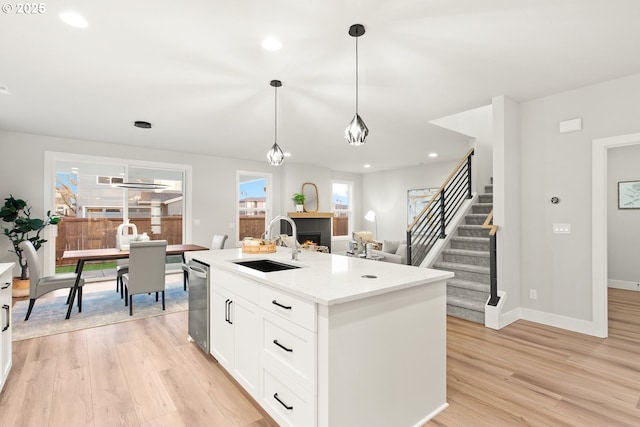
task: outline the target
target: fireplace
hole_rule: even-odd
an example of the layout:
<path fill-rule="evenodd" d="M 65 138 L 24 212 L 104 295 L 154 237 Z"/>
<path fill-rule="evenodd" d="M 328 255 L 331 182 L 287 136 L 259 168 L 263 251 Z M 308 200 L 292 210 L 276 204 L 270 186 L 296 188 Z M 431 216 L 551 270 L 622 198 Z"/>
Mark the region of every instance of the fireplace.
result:
<path fill-rule="evenodd" d="M 317 232 L 298 232 L 297 238 L 300 243 L 304 245 L 311 245 L 315 246 L 317 245 L 321 245 L 321 233 Z"/>
<path fill-rule="evenodd" d="M 322 213 L 318 214 L 310 213 L 288 213 L 296 225 L 298 242 L 302 244 L 308 239 L 320 246 L 327 246 L 329 253 L 331 250 L 331 225 L 333 213 Z M 284 223 L 287 235 L 292 233 L 291 227 L 288 223 Z"/>

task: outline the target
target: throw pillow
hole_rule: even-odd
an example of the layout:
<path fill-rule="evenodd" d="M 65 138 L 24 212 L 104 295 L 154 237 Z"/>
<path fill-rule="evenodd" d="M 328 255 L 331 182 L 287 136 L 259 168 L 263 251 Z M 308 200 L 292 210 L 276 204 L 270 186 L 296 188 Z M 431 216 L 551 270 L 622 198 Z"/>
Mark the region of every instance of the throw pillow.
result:
<path fill-rule="evenodd" d="M 405 244 L 400 244 L 395 254 L 400 256 L 404 259 L 402 260 L 406 260 L 407 252 L 407 245 Z"/>
<path fill-rule="evenodd" d="M 398 249 L 400 245 L 400 241 L 392 241 L 384 240 L 383 242 L 382 251 L 388 253 L 395 254 Z"/>

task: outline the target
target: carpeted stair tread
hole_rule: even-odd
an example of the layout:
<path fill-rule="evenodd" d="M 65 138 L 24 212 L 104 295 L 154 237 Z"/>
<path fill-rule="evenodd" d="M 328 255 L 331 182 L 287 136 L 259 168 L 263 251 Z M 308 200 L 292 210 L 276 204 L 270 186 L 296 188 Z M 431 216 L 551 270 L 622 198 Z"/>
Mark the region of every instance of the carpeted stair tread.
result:
<path fill-rule="evenodd" d="M 481 225 L 483 224 L 487 217 L 488 213 L 470 213 L 465 216 L 465 220 L 468 225 Z"/>
<path fill-rule="evenodd" d="M 486 251 L 482 251 L 465 249 L 455 249 L 447 248 L 449 249 L 445 249 L 441 252 L 448 254 L 453 255 L 470 256 L 485 257 L 487 258 L 490 257 L 490 252 Z"/>
<path fill-rule="evenodd" d="M 461 279 L 454 278 L 447 280 L 447 285 L 453 287 L 467 289 L 479 292 L 486 292 L 488 295 L 490 292 L 490 286 L 489 284 Z"/>
<path fill-rule="evenodd" d="M 486 274 L 490 274 L 490 267 L 485 267 L 473 265 L 455 263 L 447 262 L 436 262 L 433 267 L 437 269 L 466 271 L 475 273 Z"/>
<path fill-rule="evenodd" d="M 472 236 L 452 236 L 450 240 L 454 240 L 464 242 L 464 241 L 469 242 L 474 242 L 483 243 L 488 241 L 490 237 Z"/>
<path fill-rule="evenodd" d="M 486 299 L 462 298 L 450 295 L 447 298 L 447 304 L 453 306 L 484 313 Z"/>
<path fill-rule="evenodd" d="M 460 228 L 465 229 L 480 230 L 484 230 L 481 224 L 461 224 L 457 227 L 460 229 Z"/>

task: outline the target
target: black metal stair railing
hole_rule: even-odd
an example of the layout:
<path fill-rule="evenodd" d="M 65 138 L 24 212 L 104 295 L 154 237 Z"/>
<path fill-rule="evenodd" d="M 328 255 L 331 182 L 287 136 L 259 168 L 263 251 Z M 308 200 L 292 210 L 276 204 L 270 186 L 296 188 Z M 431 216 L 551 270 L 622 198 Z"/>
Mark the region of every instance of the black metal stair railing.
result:
<path fill-rule="evenodd" d="M 497 235 L 498 226 L 493 223 L 493 210 L 490 211 L 481 228 L 489 230 L 490 248 L 490 297 L 487 305 L 496 306 L 501 298 L 497 294 Z"/>
<path fill-rule="evenodd" d="M 459 163 L 443 184 L 407 229 L 407 264 L 417 266 L 423 261 L 438 239 L 446 237 L 446 228 L 462 205 L 465 200 L 472 197 L 471 188 L 472 157 L 475 152 L 472 148 Z"/>

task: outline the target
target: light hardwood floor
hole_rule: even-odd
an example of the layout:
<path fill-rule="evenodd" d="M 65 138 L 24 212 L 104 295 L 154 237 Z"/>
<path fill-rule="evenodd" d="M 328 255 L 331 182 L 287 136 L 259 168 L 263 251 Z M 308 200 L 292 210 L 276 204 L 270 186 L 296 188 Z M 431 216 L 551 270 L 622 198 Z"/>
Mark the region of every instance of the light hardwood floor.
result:
<path fill-rule="evenodd" d="M 206 356 L 193 344 L 186 342 L 186 312 L 168 315 L 14 343 L 14 366 L 0 399 L 0 426 L 240 426 L 267 427 L 273 424 L 238 389 L 210 356 Z M 609 339 L 599 339 L 520 320 L 498 332 L 455 318 L 448 318 L 448 408 L 427 425 L 441 426 L 639 426 L 640 420 L 640 292 L 611 290 L 609 296 Z"/>

